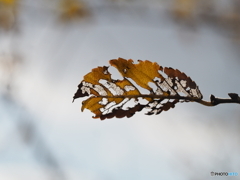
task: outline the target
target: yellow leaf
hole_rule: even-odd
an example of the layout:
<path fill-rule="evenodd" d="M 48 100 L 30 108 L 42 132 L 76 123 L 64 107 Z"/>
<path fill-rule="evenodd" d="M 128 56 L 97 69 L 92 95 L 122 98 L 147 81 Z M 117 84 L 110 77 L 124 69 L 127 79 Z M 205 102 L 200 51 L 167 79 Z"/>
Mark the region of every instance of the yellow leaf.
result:
<path fill-rule="evenodd" d="M 100 108 L 101 108 L 104 106 L 98 103 L 98 102 L 102 100 L 102 98 L 101 97 L 95 98 L 92 97 L 88 99 L 84 101 L 83 100 L 81 111 L 82 109 L 82 111 L 86 108 L 90 110 L 92 111 L 90 112 L 93 112 L 96 116 L 100 116 L 101 114 Z"/>
<path fill-rule="evenodd" d="M 84 76 L 84 80 L 87 82 L 94 84 L 100 84 L 99 81 L 101 79 L 107 80 L 110 81 L 111 79 L 111 75 L 108 71 L 108 67 L 104 66 L 102 67 L 98 67 L 91 70 L 93 71 Z"/>
<path fill-rule="evenodd" d="M 116 68 L 117 68 L 123 77 L 127 77 L 132 79 L 133 80 L 139 85 L 144 88 L 149 90 L 153 90 L 152 89 L 148 84 L 150 82 L 151 82 L 155 83 L 153 79 L 156 77 L 163 79 L 163 78 L 158 72 L 161 68 L 157 63 L 153 63 L 149 61 L 143 61 L 139 60 L 139 64 L 133 64 L 133 59 L 127 60 L 120 58 L 119 58 L 117 59 L 110 60 L 110 64 Z"/>
<path fill-rule="evenodd" d="M 154 114 L 158 114 L 163 111 L 167 111 L 171 108 L 174 108 L 176 103 L 177 103 L 181 100 L 186 102 L 190 100 L 200 100 L 202 96 L 195 82 L 185 74 L 176 69 L 168 68 L 164 68 L 155 63 L 148 61 L 143 61 L 139 60 L 137 64 L 134 64 L 132 59 L 126 60 L 122 58 L 110 60 L 110 64 L 118 70 L 123 77 L 123 80 L 116 80 L 112 79 L 111 75 L 108 71 L 108 67 L 104 66 L 95 68 L 89 73 L 87 74 L 79 85 L 78 89 L 73 98 L 75 99 L 81 97 L 90 96 L 88 100 L 83 101 L 82 107 L 82 111 L 86 108 L 95 114 L 95 118 L 100 118 L 101 120 L 114 117 L 120 118 L 133 116 L 135 112 L 140 111 L 144 108 L 150 109 L 147 114 L 149 115 Z M 149 90 L 149 94 L 142 94 L 138 88 L 139 86 L 148 90 Z M 157 87 L 153 90 L 149 85 L 150 82 Z M 133 84 L 130 79 L 136 83 L 137 85 Z M 142 98 L 145 102 L 141 101 Z"/>

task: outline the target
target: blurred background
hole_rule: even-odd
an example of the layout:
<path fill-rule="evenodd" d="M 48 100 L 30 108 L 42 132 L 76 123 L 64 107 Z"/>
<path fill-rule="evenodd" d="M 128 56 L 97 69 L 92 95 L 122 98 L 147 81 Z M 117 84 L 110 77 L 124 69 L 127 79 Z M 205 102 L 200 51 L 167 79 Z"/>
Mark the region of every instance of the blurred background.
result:
<path fill-rule="evenodd" d="M 205 107 L 196 103 L 187 103 L 177 104 L 175 108 L 155 116 L 147 116 L 141 111 L 131 118 L 101 120 L 92 118 L 93 114 L 87 110 L 80 112 L 81 103 L 80 99 L 72 103 L 72 98 L 83 76 L 97 66 L 108 65 L 108 60 L 117 58 L 149 60 L 155 62 L 163 66 L 177 68 L 184 72 L 197 83 L 206 101 L 212 93 L 218 97 L 228 98 L 227 93 L 240 93 L 239 77 L 240 73 L 240 0 L 234 0 L 73 0 L 0 0 L 0 180 L 7 180 L 144 180 L 148 179 L 153 180 L 165 179 L 172 180 L 189 180 L 212 179 L 210 172 L 240 172 L 240 116 L 239 105 L 235 104 L 220 105 L 215 107 Z M 230 180 L 240 178 L 239 177 L 226 177 Z"/>

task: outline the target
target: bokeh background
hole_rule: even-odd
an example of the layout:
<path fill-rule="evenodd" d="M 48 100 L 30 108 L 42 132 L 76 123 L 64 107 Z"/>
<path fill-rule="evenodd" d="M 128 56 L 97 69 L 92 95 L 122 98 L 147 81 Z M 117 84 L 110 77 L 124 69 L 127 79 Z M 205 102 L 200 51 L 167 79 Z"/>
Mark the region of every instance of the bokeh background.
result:
<path fill-rule="evenodd" d="M 80 112 L 81 99 L 72 102 L 72 98 L 83 76 L 97 66 L 108 65 L 108 60 L 118 58 L 149 60 L 158 63 L 163 66 L 177 68 L 184 72 L 197 83 L 206 101 L 211 95 L 228 98 L 227 93 L 240 93 L 239 77 L 240 73 L 240 0 L 234 0 L 69 0 L 0 0 L 0 180 L 7 180 L 147 180 L 157 180 L 161 179 L 176 180 L 198 180 L 217 178 L 210 176 L 210 172 L 240 172 L 240 107 L 236 104 L 229 104 L 212 107 L 205 107 L 196 103 L 187 103 L 177 104 L 175 108 L 155 116 L 146 116 L 142 111 L 130 118 L 101 120 L 92 118 L 93 114 L 87 110 Z M 240 178 L 238 177 L 225 177 L 229 180 Z"/>

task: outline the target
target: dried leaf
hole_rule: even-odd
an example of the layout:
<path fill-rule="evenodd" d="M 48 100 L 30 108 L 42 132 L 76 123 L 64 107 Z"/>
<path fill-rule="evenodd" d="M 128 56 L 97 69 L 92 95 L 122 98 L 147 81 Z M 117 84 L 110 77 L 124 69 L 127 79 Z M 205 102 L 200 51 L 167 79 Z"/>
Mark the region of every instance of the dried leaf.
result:
<path fill-rule="evenodd" d="M 148 84 L 150 82 L 155 82 L 152 80 L 156 77 L 163 79 L 163 77 L 158 72 L 158 70 L 162 69 L 160 67 L 157 63 L 153 63 L 149 61 L 143 61 L 139 60 L 139 64 L 133 64 L 133 60 L 127 60 L 120 58 L 118 59 L 110 60 L 110 64 L 114 67 L 118 69 L 118 70 L 124 78 L 125 77 L 131 78 L 133 80 L 139 85 L 144 88 L 149 90 L 153 90 L 152 89 Z"/>
<path fill-rule="evenodd" d="M 147 60 L 143 61 L 139 60 L 137 64 L 134 64 L 132 59 L 127 60 L 122 58 L 115 59 L 109 61 L 111 65 L 116 68 L 123 77 L 123 80 L 116 80 L 112 79 L 107 67 L 106 66 L 94 68 L 91 72 L 84 76 L 83 81 L 79 84 L 78 89 L 73 98 L 74 100 L 80 97 L 90 96 L 88 99 L 82 102 L 82 111 L 86 108 L 93 112 L 95 114 L 95 118 L 100 118 L 101 120 L 114 117 L 120 118 L 133 116 L 135 112 L 140 111 L 143 109 L 149 109 L 146 115 L 158 114 L 163 111 L 167 111 L 171 108 L 174 108 L 176 103 L 181 102 L 187 102 L 193 100 L 202 100 L 202 95 L 194 81 L 184 73 L 174 69 L 160 66 L 156 63 L 151 62 Z M 139 90 L 139 86 L 149 91 L 149 94 L 142 94 Z M 154 88 L 150 86 L 150 83 L 154 85 Z M 135 85 L 131 82 L 134 82 L 138 85 Z M 145 100 L 145 102 L 141 101 Z"/>

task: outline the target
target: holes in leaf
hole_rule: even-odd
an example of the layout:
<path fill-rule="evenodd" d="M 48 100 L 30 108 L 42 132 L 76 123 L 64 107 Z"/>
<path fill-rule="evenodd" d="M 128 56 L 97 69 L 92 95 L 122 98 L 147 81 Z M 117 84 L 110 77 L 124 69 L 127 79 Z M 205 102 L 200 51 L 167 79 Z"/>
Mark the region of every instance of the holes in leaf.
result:
<path fill-rule="evenodd" d="M 102 96 L 107 96 L 107 93 L 102 86 L 98 85 L 94 85 L 93 89 L 98 92 L 99 95 Z"/>
<path fill-rule="evenodd" d="M 85 86 L 83 86 L 82 88 L 81 86 L 82 93 L 83 95 L 86 91 L 89 95 L 90 93 L 90 88 L 89 88 Z"/>
<path fill-rule="evenodd" d="M 101 111 L 103 115 L 106 114 L 110 113 L 111 111 L 112 113 L 112 109 L 114 109 L 115 104 L 116 106 L 116 102 L 114 101 L 112 102 L 111 102 L 104 107 L 105 108 L 100 108 L 100 112 Z"/>
<path fill-rule="evenodd" d="M 180 96 L 189 96 L 189 94 L 183 87 L 180 83 L 176 81 L 177 87 L 177 91 Z"/>
<path fill-rule="evenodd" d="M 106 98 L 102 98 L 102 99 L 99 103 L 99 104 L 104 105 L 106 105 L 108 103 L 108 99 Z"/>
<path fill-rule="evenodd" d="M 187 84 L 187 81 L 185 80 L 181 80 L 180 82 L 183 87 L 185 88 Z"/>
<path fill-rule="evenodd" d="M 139 98 L 138 98 L 136 102 L 138 102 L 143 105 L 145 105 L 149 103 L 149 101 L 141 97 Z"/>
<path fill-rule="evenodd" d="M 149 108 L 152 108 L 157 106 L 158 102 L 156 101 L 154 101 L 148 104 Z"/>
<path fill-rule="evenodd" d="M 142 94 L 148 94 L 149 92 L 147 89 L 143 88 L 140 86 L 134 81 L 130 78 L 125 78 L 133 84 L 133 86 L 135 86 L 141 93 Z"/>
<path fill-rule="evenodd" d="M 158 103 L 156 107 L 158 109 L 162 107 L 163 105 L 160 103 Z"/>
<path fill-rule="evenodd" d="M 90 83 L 88 83 L 84 81 L 82 82 L 83 86 L 81 87 L 82 93 L 83 95 L 86 91 L 89 95 L 90 93 L 90 88 L 93 88 L 93 85 Z"/>
<path fill-rule="evenodd" d="M 160 72 L 160 73 L 165 79 L 169 77 L 168 76 L 166 73 Z"/>
<path fill-rule="evenodd" d="M 201 98 L 202 94 L 201 96 L 201 92 L 200 94 L 197 89 L 191 89 L 190 91 L 192 96 L 195 97 Z"/>
<path fill-rule="evenodd" d="M 156 76 L 153 80 L 156 82 L 161 82 L 161 79 L 157 77 Z"/>
<path fill-rule="evenodd" d="M 152 82 L 149 82 L 148 85 L 149 86 L 152 88 L 153 92 L 156 92 L 157 88 L 156 84 Z"/>
<path fill-rule="evenodd" d="M 170 99 L 165 99 L 161 101 L 161 104 L 164 104 L 168 102 L 169 100 Z"/>
<path fill-rule="evenodd" d="M 122 79 L 122 77 L 118 70 L 115 68 L 111 66 L 108 68 L 109 73 L 110 71 L 111 73 L 111 78 L 113 81 L 118 79 Z"/>
<path fill-rule="evenodd" d="M 171 96 L 172 95 L 176 95 L 176 93 L 174 89 L 174 87 L 172 87 L 165 81 L 161 82 L 163 83 L 158 83 L 158 84 L 164 92 L 169 92 Z"/>
<path fill-rule="evenodd" d="M 163 95 L 163 91 L 158 87 L 156 91 L 155 92 L 156 95 Z"/>
<path fill-rule="evenodd" d="M 82 82 L 84 87 L 85 86 L 92 88 L 94 86 L 92 84 L 84 81 Z"/>
<path fill-rule="evenodd" d="M 128 91 L 135 90 L 135 87 L 126 85 L 124 88 L 125 91 Z"/>
<path fill-rule="evenodd" d="M 138 101 L 135 101 L 132 97 L 132 99 L 125 98 L 128 100 L 124 102 L 122 108 L 124 110 L 128 110 L 128 109 L 133 107 L 136 106 L 136 105 Z"/>
<path fill-rule="evenodd" d="M 104 72 L 102 72 L 106 75 L 109 74 L 108 70 L 106 70 L 108 69 L 104 70 Z"/>
<path fill-rule="evenodd" d="M 120 87 L 115 84 L 111 82 L 109 82 L 106 80 L 100 79 L 99 82 L 104 86 L 111 92 L 113 96 L 123 95 L 124 93 L 124 92 Z"/>
<path fill-rule="evenodd" d="M 158 109 L 156 109 L 152 110 L 153 115 L 154 114 L 157 114 L 158 113 Z"/>
<path fill-rule="evenodd" d="M 172 79 L 171 78 L 167 78 L 165 79 L 169 86 L 173 87 Z"/>

